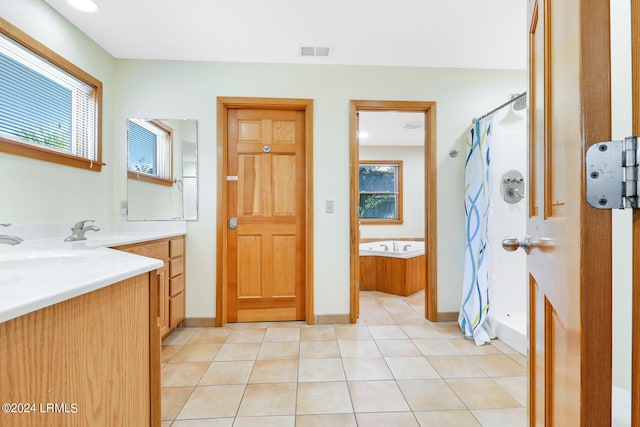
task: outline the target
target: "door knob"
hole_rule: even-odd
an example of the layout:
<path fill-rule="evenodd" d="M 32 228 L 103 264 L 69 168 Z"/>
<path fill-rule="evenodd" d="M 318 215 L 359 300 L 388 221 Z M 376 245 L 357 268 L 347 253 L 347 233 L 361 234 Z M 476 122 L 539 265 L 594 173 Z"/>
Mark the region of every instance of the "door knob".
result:
<path fill-rule="evenodd" d="M 531 246 L 528 234 L 523 240 L 524 241 L 520 241 L 515 237 L 508 237 L 502 240 L 502 247 L 507 251 L 511 252 L 515 251 L 519 248 L 523 248 L 526 253 L 529 254 L 531 250 Z"/>
<path fill-rule="evenodd" d="M 508 237 L 502 240 L 502 247 L 507 251 L 513 252 L 520 248 L 524 250 L 526 254 L 529 254 L 533 248 L 539 249 L 544 252 L 548 251 L 552 249 L 554 245 L 552 240 L 548 238 L 533 239 L 527 234 L 524 239 L 520 241 L 515 237 Z"/>
<path fill-rule="evenodd" d="M 235 217 L 231 217 L 229 220 L 229 228 L 233 230 L 237 229 L 238 223 L 238 219 Z"/>

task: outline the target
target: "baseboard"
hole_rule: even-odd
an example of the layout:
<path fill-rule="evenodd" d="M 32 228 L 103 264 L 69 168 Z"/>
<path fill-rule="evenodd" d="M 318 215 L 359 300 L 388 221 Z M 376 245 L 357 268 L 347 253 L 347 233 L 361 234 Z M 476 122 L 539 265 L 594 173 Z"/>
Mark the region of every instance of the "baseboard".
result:
<path fill-rule="evenodd" d="M 186 318 L 182 321 L 181 326 L 184 327 L 216 327 L 216 317 L 195 317 L 193 318 Z"/>
<path fill-rule="evenodd" d="M 350 314 L 333 314 L 331 315 L 315 315 L 315 324 L 350 324 Z"/>
<path fill-rule="evenodd" d="M 438 312 L 437 316 L 437 320 L 438 322 L 442 322 L 457 321 L 459 316 L 459 312 Z"/>

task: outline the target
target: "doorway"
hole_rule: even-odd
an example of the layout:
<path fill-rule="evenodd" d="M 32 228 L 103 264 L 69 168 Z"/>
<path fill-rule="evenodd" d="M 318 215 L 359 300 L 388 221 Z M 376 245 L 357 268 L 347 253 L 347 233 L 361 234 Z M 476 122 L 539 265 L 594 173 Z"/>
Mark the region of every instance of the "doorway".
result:
<path fill-rule="evenodd" d="M 216 325 L 221 326 L 229 322 L 304 320 L 313 324 L 313 300 L 312 143 L 312 100 L 299 99 L 245 98 L 218 98 L 218 165 L 217 278 Z"/>
<path fill-rule="evenodd" d="M 360 151 L 358 134 L 359 128 L 359 113 L 367 111 L 378 111 L 411 112 L 424 114 L 424 193 L 425 207 L 424 211 L 425 231 L 425 318 L 431 321 L 438 321 L 437 302 L 437 239 L 436 218 L 437 214 L 436 195 L 436 102 L 406 101 L 385 101 L 351 100 L 350 107 L 350 232 L 350 322 L 355 324 L 358 318 L 360 305 L 359 298 L 360 277 L 359 260 L 360 224 L 359 203 L 360 198 L 359 185 L 359 167 Z"/>

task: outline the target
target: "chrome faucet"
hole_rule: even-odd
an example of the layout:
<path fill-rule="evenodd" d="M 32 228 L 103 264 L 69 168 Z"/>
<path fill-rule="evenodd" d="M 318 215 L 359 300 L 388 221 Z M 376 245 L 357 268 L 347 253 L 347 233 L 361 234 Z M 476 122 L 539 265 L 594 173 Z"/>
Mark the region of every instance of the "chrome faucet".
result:
<path fill-rule="evenodd" d="M 398 251 L 399 251 L 398 243 L 395 241 L 393 241 L 392 244 L 393 251 L 397 252 Z"/>
<path fill-rule="evenodd" d="M 406 244 L 405 246 L 404 244 L 403 251 L 408 251 L 409 247 L 411 247 L 411 244 Z"/>
<path fill-rule="evenodd" d="M 0 243 L 12 245 L 16 245 L 22 242 L 24 240 L 19 237 L 10 235 L 0 235 Z"/>
<path fill-rule="evenodd" d="M 66 242 L 75 241 L 86 240 L 85 233 L 88 231 L 98 231 L 101 229 L 95 226 L 84 226 L 88 222 L 96 222 L 93 220 L 83 220 L 78 222 L 71 228 L 72 234 L 63 240 Z"/>
<path fill-rule="evenodd" d="M 383 247 L 385 251 L 389 251 L 389 249 L 388 245 L 384 244 L 381 244 L 379 245 Z"/>

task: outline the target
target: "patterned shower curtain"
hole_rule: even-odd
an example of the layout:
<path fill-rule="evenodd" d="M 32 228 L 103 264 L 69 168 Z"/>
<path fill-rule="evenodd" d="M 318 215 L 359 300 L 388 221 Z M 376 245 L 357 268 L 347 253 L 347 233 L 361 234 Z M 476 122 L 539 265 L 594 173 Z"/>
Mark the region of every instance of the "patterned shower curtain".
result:
<path fill-rule="evenodd" d="M 465 236 L 466 240 L 465 253 L 464 276 L 461 305 L 458 322 L 466 338 L 475 340 L 476 345 L 480 345 L 488 342 L 495 336 L 488 320 L 489 308 L 488 257 L 488 220 L 490 208 L 491 187 L 489 171 L 490 167 L 490 142 L 492 130 L 491 117 L 474 121 L 467 145 L 467 151 L 465 169 Z"/>

